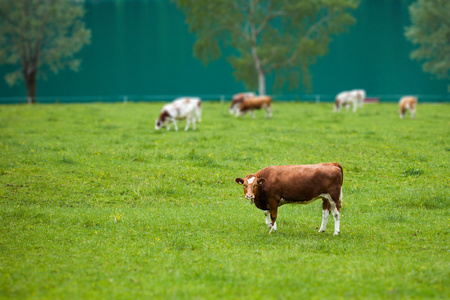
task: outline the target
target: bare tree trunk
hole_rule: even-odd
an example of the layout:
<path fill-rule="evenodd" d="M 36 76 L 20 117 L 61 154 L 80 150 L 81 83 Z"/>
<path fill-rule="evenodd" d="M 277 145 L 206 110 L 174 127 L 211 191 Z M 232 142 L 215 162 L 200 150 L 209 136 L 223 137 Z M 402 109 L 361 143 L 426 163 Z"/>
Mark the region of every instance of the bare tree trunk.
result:
<path fill-rule="evenodd" d="M 35 71 L 33 71 L 29 73 L 25 71 L 24 77 L 26 85 L 27 93 L 27 103 L 29 104 L 36 103 L 36 78 L 37 72 Z"/>
<path fill-rule="evenodd" d="M 258 87 L 259 95 L 263 96 L 266 95 L 266 80 L 265 75 L 262 70 L 261 72 L 258 73 Z"/>
<path fill-rule="evenodd" d="M 264 96 L 266 93 L 266 86 L 265 75 L 264 71 L 262 67 L 261 61 L 257 52 L 256 45 L 252 46 L 252 50 L 253 58 L 255 64 L 255 68 L 257 73 L 258 79 L 258 91 L 260 96 Z"/>
<path fill-rule="evenodd" d="M 257 40 L 258 32 L 255 26 L 254 16 L 255 8 L 257 1 L 251 1 L 250 12 L 249 17 L 251 32 L 251 47 L 253 59 L 258 78 L 258 91 L 260 96 L 264 96 L 266 94 L 266 90 L 265 73 L 263 68 L 262 63 L 257 50 Z"/>

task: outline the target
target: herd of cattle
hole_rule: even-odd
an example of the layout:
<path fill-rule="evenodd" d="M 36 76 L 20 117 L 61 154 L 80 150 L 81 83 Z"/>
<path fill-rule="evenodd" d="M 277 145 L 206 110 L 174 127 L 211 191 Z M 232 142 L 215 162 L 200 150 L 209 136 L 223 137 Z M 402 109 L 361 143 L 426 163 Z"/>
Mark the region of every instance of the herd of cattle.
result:
<path fill-rule="evenodd" d="M 185 132 L 189 129 L 191 123 L 194 131 L 196 128 L 196 121 L 201 122 L 201 99 L 198 97 L 181 97 L 166 105 L 162 109 L 159 117 L 156 121 L 155 126 L 156 131 L 165 126 L 170 131 L 170 123 L 173 123 L 175 130 L 178 131 L 176 120 L 181 120 L 186 119 L 186 123 Z M 252 92 L 240 93 L 234 95 L 231 101 L 229 112 L 237 117 L 244 116 L 248 111 L 255 119 L 254 110 L 264 109 L 266 112 L 266 118 L 272 118 L 272 97 L 268 96 L 258 96 Z M 366 92 L 362 88 L 353 90 L 340 92 L 335 99 L 334 111 L 339 112 L 343 106 L 348 110 L 353 105 L 353 112 L 356 112 L 358 107 L 362 107 L 366 97 Z M 399 109 L 400 118 L 404 118 L 407 111 L 410 111 L 412 119 L 414 119 L 418 101 L 416 96 L 405 96 L 400 99 L 399 105 Z"/>
<path fill-rule="evenodd" d="M 335 223 L 334 235 L 338 235 L 340 231 L 340 215 L 342 200 L 343 169 L 339 163 L 324 163 L 313 165 L 303 165 L 269 166 L 253 174 L 247 175 L 243 178 L 236 178 L 235 182 L 243 186 L 245 198 L 259 209 L 264 211 L 265 221 L 271 232 L 277 229 L 276 223 L 278 207 L 285 204 L 308 204 L 318 199 L 322 199 L 322 222 L 319 232 L 325 231 L 329 215 L 333 215 Z M 196 130 L 196 121 L 201 122 L 202 110 L 201 99 L 197 97 L 184 97 L 175 99 L 172 103 L 166 104 L 163 108 L 155 124 L 156 131 L 165 126 L 170 131 L 170 123 L 173 123 L 175 130 L 178 131 L 176 120 L 186 119 L 185 132 L 189 129 L 190 124 Z M 254 109 L 265 109 L 267 117 L 272 117 L 272 111 L 271 104 L 273 99 L 269 96 L 258 96 L 253 93 L 240 93 L 233 96 L 229 111 L 237 117 L 242 116 L 249 112 L 254 116 Z M 336 97 L 334 111 L 339 112 L 344 105 L 347 110 L 353 105 L 353 112 L 363 105 L 366 95 L 365 90 L 357 89 L 339 93 Z M 411 111 L 411 118 L 414 118 L 417 105 L 417 98 L 413 96 L 405 96 L 400 99 L 400 118 L 404 118 L 407 111 Z"/>

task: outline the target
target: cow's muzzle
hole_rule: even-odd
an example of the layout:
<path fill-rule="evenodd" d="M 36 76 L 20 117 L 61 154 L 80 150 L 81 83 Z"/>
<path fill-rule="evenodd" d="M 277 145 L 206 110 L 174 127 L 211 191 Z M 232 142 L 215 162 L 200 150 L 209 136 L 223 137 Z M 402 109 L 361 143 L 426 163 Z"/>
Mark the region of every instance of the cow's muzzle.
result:
<path fill-rule="evenodd" d="M 247 200 L 251 200 L 251 204 L 252 204 L 254 203 L 255 195 L 251 194 L 246 194 L 245 197 Z"/>

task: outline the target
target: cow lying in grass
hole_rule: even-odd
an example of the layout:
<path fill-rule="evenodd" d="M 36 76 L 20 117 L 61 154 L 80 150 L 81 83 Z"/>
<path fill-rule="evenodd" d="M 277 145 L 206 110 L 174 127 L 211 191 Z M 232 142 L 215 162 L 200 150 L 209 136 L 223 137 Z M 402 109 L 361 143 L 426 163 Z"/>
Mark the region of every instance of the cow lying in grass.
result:
<path fill-rule="evenodd" d="M 343 172 L 342 166 L 338 163 L 323 163 L 314 165 L 299 165 L 273 166 L 267 167 L 253 174 L 249 174 L 244 178 L 236 178 L 235 182 L 243 186 L 245 198 L 255 204 L 256 207 L 264 211 L 266 218 L 266 224 L 270 228 L 269 235 L 272 231 L 277 229 L 276 223 L 278 207 L 284 204 L 308 204 L 316 200 L 322 199 L 322 223 L 319 232 L 325 231 L 330 212 L 332 213 L 335 221 L 335 226 L 334 235 L 340 234 L 340 213 L 342 202 L 342 194 Z"/>
<path fill-rule="evenodd" d="M 358 106 L 362 107 L 363 105 L 364 100 L 366 97 L 366 93 L 364 90 L 358 89 L 360 90 L 344 91 L 342 92 L 337 95 L 335 99 L 335 104 L 334 111 L 338 112 L 340 111 L 342 106 L 346 106 L 347 111 L 352 104 L 353 106 L 353 112 L 356 112 Z"/>
<path fill-rule="evenodd" d="M 414 119 L 418 102 L 417 98 L 413 96 L 405 96 L 400 99 L 399 104 L 400 112 L 399 110 L 400 116 L 401 120 L 402 119 L 404 118 L 407 111 L 410 111 L 411 115 L 411 118 Z"/>
<path fill-rule="evenodd" d="M 165 105 L 162 110 L 159 117 L 155 123 L 155 130 L 158 130 L 163 127 L 167 126 L 167 130 L 170 130 L 170 122 L 172 122 L 176 131 L 178 131 L 176 120 L 186 119 L 186 124 L 185 131 L 187 131 L 191 122 L 194 131 L 196 128 L 196 121 L 201 122 L 201 99 L 197 97 L 184 97 L 182 98 L 177 98 L 171 103 Z"/>
<path fill-rule="evenodd" d="M 253 118 L 255 118 L 254 111 L 256 109 L 260 109 L 264 108 L 266 111 L 266 117 L 272 117 L 272 110 L 271 106 L 272 98 L 269 96 L 257 96 L 249 98 L 248 98 L 243 102 L 241 104 L 237 112 L 236 116 L 244 116 L 249 110 L 252 115 Z"/>
<path fill-rule="evenodd" d="M 234 95 L 232 99 L 231 105 L 229 110 L 230 114 L 236 114 L 237 110 L 241 103 L 245 101 L 248 98 L 257 96 L 252 92 L 247 92 L 245 93 L 239 93 Z"/>

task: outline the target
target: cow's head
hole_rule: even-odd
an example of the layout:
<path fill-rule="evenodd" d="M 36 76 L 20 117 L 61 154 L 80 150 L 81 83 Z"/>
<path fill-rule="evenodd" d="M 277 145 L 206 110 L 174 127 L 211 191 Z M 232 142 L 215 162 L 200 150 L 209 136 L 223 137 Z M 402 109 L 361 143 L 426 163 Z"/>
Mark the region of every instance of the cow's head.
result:
<path fill-rule="evenodd" d="M 340 109 L 341 103 L 340 105 L 340 101 L 337 97 L 335 100 L 334 112 L 335 111 L 339 111 Z"/>
<path fill-rule="evenodd" d="M 255 197 L 258 196 L 259 192 L 260 186 L 265 183 L 266 179 L 264 178 L 258 178 L 254 175 L 247 175 L 244 179 L 240 178 L 235 178 L 235 182 L 241 185 L 243 185 L 244 193 L 246 199 L 251 200 L 252 205 L 254 202 Z"/>
<path fill-rule="evenodd" d="M 156 120 L 155 125 L 155 130 L 159 130 L 160 128 L 164 128 L 165 126 L 166 121 L 169 116 L 168 112 L 165 110 L 163 110 L 160 115 L 158 119 Z"/>
<path fill-rule="evenodd" d="M 164 128 L 165 126 L 165 122 L 160 119 L 157 119 L 155 123 L 155 130 L 159 130 L 160 128 Z"/>

